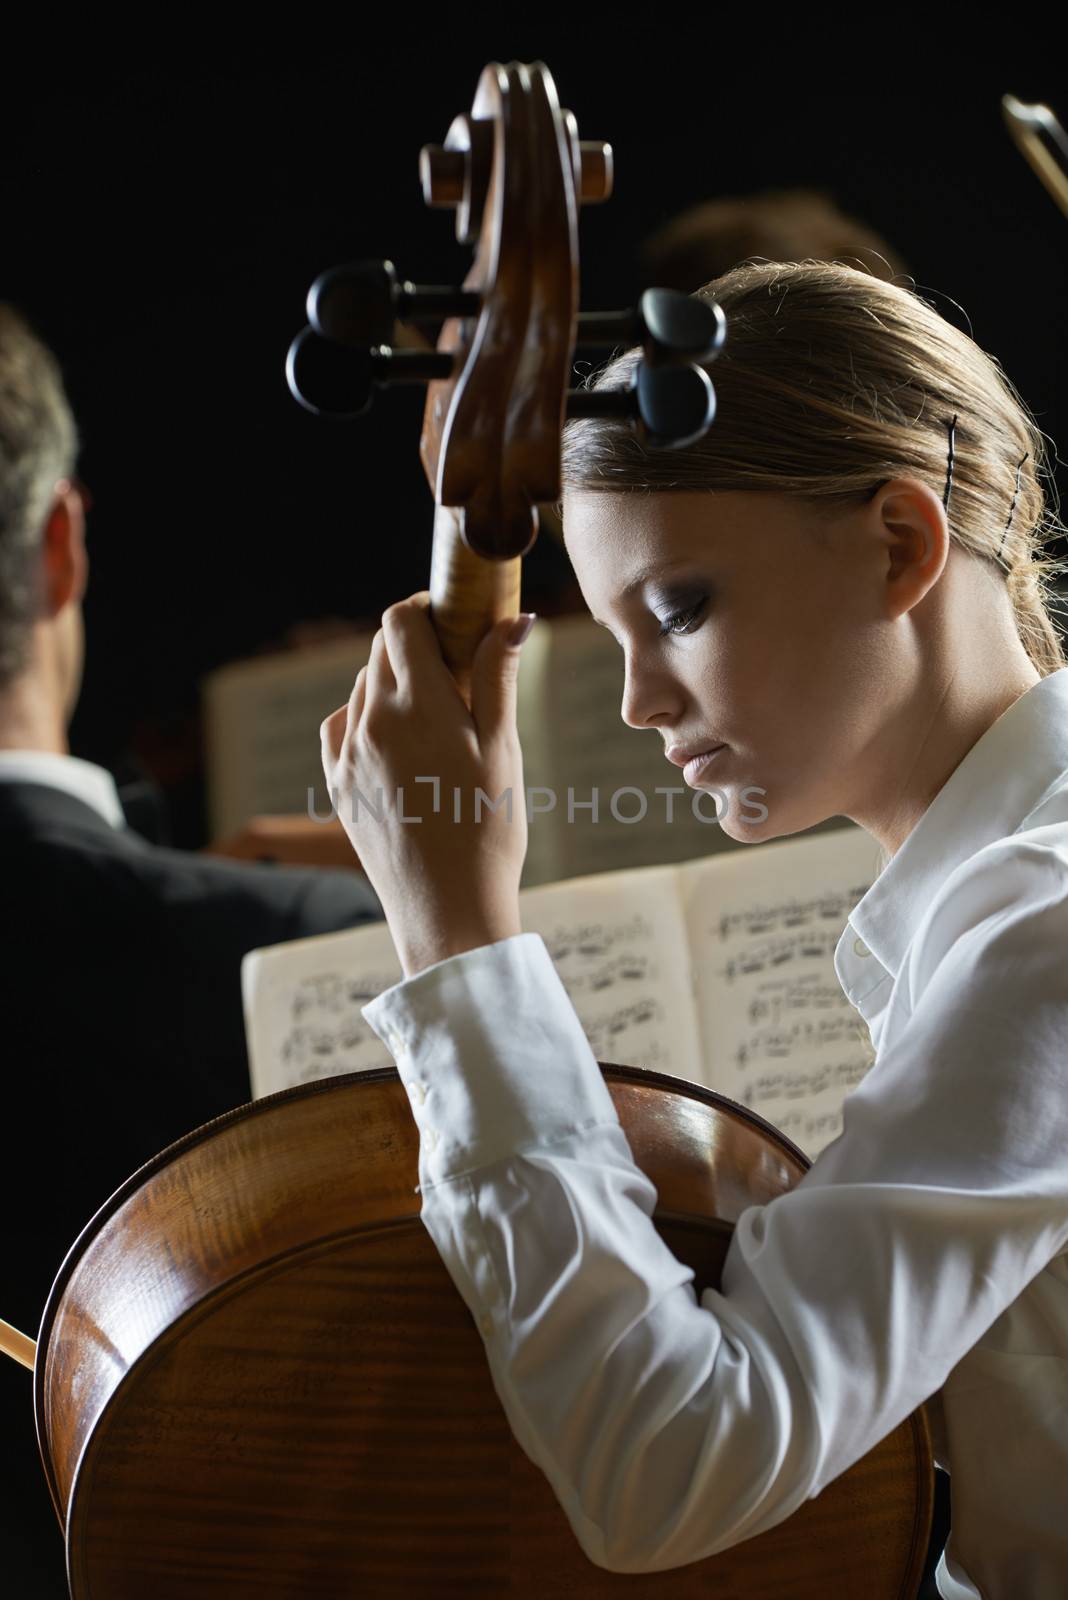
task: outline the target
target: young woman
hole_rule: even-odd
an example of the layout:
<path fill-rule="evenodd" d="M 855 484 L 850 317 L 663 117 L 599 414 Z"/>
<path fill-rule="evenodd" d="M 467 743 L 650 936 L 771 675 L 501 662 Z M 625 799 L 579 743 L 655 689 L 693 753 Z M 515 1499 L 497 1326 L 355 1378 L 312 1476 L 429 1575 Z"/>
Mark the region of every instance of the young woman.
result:
<path fill-rule="evenodd" d="M 497 627 L 480 646 L 470 715 L 442 664 L 422 594 L 389 609 L 349 703 L 323 726 L 325 768 L 353 842 L 388 916 L 407 977 L 363 1012 L 395 1057 L 420 1129 L 423 1218 L 483 1334 L 496 1387 L 518 1440 L 547 1475 L 589 1559 L 618 1572 L 655 1571 L 694 1561 L 773 1526 L 858 1459 L 924 1400 L 930 1402 L 938 1460 L 953 1472 L 953 1533 L 938 1577 L 944 1596 L 1042 1600 L 1068 1591 L 1068 685 L 1048 606 L 1043 438 L 998 365 L 912 292 L 840 265 L 742 265 L 706 288 L 728 313 L 728 345 L 714 369 L 719 416 L 706 437 L 683 452 L 649 452 L 618 423 L 584 419 L 565 430 L 563 521 L 569 553 L 592 613 L 619 641 L 625 672 L 623 719 L 656 732 L 693 787 L 714 787 L 726 802 L 721 825 L 740 842 L 767 841 L 842 814 L 882 843 L 886 865 L 845 926 L 834 960 L 842 987 L 871 1030 L 877 1061 L 845 1106 L 844 1131 L 791 1194 L 742 1215 L 719 1290 L 700 1297 L 649 1221 L 656 1194 L 634 1164 L 594 1058 L 540 938 L 521 932 L 516 898 L 526 839 L 522 804 L 474 819 L 466 797 L 523 792 L 513 701 L 521 622 Z M 350 811 L 350 796 L 403 785 L 415 826 Z M 465 795 L 461 821 L 414 777 L 431 775 Z M 761 786 L 768 819 L 756 825 L 732 803 L 749 784 Z M 597 388 L 622 386 L 638 355 L 630 351 L 600 374 Z"/>

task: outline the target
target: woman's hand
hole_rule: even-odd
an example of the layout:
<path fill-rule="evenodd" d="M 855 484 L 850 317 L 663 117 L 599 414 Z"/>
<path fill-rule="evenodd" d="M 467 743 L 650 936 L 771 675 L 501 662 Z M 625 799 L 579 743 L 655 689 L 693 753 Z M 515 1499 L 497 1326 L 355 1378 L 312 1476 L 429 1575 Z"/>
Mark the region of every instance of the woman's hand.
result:
<path fill-rule="evenodd" d="M 518 888 L 528 841 L 521 752 L 516 725 L 516 683 L 520 645 L 509 641 L 519 627 L 525 638 L 533 618 L 499 622 L 481 641 L 472 664 L 470 712 L 443 660 L 429 616 L 429 592 L 423 591 L 386 609 L 366 667 L 359 670 L 350 700 L 321 724 L 322 749 L 327 788 L 342 824 L 382 904 L 406 977 L 449 955 L 519 933 Z"/>

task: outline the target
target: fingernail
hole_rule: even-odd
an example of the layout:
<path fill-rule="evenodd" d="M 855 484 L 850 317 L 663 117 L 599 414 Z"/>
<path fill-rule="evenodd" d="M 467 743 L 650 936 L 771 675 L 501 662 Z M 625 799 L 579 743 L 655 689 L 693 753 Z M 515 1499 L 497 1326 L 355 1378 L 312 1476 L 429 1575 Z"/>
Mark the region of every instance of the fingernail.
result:
<path fill-rule="evenodd" d="M 513 648 L 517 648 L 522 645 L 529 633 L 536 619 L 537 613 L 523 613 L 515 620 L 506 636 L 506 643 Z"/>

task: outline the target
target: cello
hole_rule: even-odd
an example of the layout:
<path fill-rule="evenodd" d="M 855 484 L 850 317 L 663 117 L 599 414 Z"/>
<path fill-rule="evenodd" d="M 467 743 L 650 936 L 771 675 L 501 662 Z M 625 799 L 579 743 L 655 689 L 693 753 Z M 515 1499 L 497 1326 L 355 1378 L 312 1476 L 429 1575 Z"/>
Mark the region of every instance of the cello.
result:
<path fill-rule="evenodd" d="M 189 1134 L 130 1177 L 90 1222 L 65 1259 L 46 1306 L 35 1355 L 35 1403 L 43 1464 L 65 1538 L 73 1600 L 187 1596 L 272 1597 L 604 1595 L 795 1597 L 911 1597 L 919 1577 L 930 1518 L 931 1461 L 924 1418 L 917 1413 L 815 1499 L 768 1533 L 686 1568 L 639 1577 L 611 1574 L 587 1562 L 545 1480 L 514 1441 L 493 1389 L 480 1337 L 419 1219 L 416 1128 L 396 1070 L 386 1068 L 307 1084 L 238 1109 Z M 486 67 L 471 108 L 420 161 L 427 202 L 456 208 L 458 236 L 477 250 L 462 289 L 418 289 L 380 262 L 324 274 L 309 296 L 310 328 L 295 341 L 287 365 L 291 386 L 318 412 L 358 416 L 376 384 L 429 382 L 420 454 L 436 498 L 430 617 L 462 694 L 477 641 L 494 621 L 517 612 L 521 558 L 537 530 L 536 504 L 557 498 L 562 420 L 610 405 L 655 446 L 686 442 L 712 423 L 715 400 L 706 368 L 725 336 L 722 313 L 663 291 L 647 291 L 636 312 L 583 315 L 578 311 L 578 205 L 607 198 L 612 183 L 609 147 L 583 142 L 542 64 Z M 657 1187 L 656 1227 L 702 1288 L 717 1283 L 733 1225 L 747 1206 L 767 1203 L 797 1183 L 808 1163 L 800 1151 L 756 1115 L 699 1086 L 634 1067 L 602 1068 L 635 1158 Z M 573 349 L 577 343 L 641 342 L 646 356 L 631 391 L 606 396 L 567 389 Z M 445 319 L 434 349 L 392 348 L 392 325 Z"/>

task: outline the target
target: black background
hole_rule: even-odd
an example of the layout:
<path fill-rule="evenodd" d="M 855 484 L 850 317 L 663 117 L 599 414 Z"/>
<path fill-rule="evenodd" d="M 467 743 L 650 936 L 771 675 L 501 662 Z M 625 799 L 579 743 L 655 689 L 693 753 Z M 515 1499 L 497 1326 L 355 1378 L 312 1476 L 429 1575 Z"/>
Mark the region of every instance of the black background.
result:
<path fill-rule="evenodd" d="M 314 48 L 298 34 L 252 56 L 206 50 L 185 64 L 156 48 L 117 59 L 99 45 L 64 46 L 7 68 L 0 112 L 3 237 L 0 296 L 18 304 L 60 356 L 83 434 L 81 472 L 92 492 L 87 675 L 73 734 L 74 752 L 110 763 L 132 748 L 172 793 L 178 843 L 200 840 L 198 680 L 217 663 L 271 645 L 295 622 L 333 616 L 364 619 L 426 584 L 431 500 L 416 457 L 422 391 L 392 391 L 354 428 L 318 422 L 289 398 L 282 367 L 311 280 L 325 267 L 354 257 L 392 257 L 402 275 L 425 281 L 461 280 L 469 261 L 447 214 L 424 208 L 416 171 L 421 144 L 441 141 L 454 115 L 470 106 L 480 69 L 487 60 L 546 60 L 584 135 L 612 142 L 618 175 L 612 201 L 582 213 L 583 303 L 588 309 L 630 304 L 640 287 L 638 245 L 647 233 L 689 203 L 776 186 L 816 185 L 883 233 L 945 314 L 1000 358 L 1048 434 L 1060 441 L 1065 407 L 1058 389 L 1068 331 L 1063 291 L 1068 225 L 1009 139 L 999 113 L 1002 92 L 1048 101 L 1068 120 L 1068 92 L 1047 49 L 931 39 L 879 44 L 816 22 L 792 33 L 768 16 L 726 29 L 689 19 L 626 34 L 586 7 L 581 33 L 563 22 L 434 28 L 403 12 L 372 36 L 332 39 L 321 20 Z"/>

